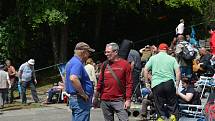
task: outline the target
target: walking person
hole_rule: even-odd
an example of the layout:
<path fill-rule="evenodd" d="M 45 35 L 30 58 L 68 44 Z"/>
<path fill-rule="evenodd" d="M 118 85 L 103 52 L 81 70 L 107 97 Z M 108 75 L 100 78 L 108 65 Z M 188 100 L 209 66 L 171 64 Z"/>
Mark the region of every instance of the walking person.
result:
<path fill-rule="evenodd" d="M 21 93 L 22 103 L 25 104 L 27 103 L 26 92 L 27 87 L 30 85 L 31 91 L 32 96 L 36 104 L 37 103 L 39 102 L 39 98 L 38 98 L 36 89 L 35 85 L 37 84 L 37 80 L 36 79 L 34 67 L 35 61 L 34 59 L 31 59 L 29 60 L 20 66 L 18 74 L 19 74 L 19 79 L 21 87 Z"/>
<path fill-rule="evenodd" d="M 90 119 L 90 111 L 92 103 L 92 101 L 91 99 L 93 95 L 94 90 L 93 88 L 93 84 L 88 75 L 84 67 L 84 65 L 85 61 L 89 58 L 90 54 L 90 52 L 94 52 L 95 50 L 91 48 L 90 47 L 89 45 L 83 42 L 79 42 L 78 44 L 77 42 L 74 52 L 74 56 L 67 62 L 66 67 L 66 73 L 65 86 L 65 90 L 69 95 L 70 93 L 69 104 L 70 108 L 72 111 L 72 121 L 89 121 Z"/>
<path fill-rule="evenodd" d="M 0 65 L 0 114 L 4 113 L 3 112 L 3 109 L 5 101 L 7 96 L 6 95 L 8 91 L 8 87 L 10 89 L 11 86 L 8 73 L 4 71 L 4 65 Z"/>
<path fill-rule="evenodd" d="M 9 96 L 8 94 L 9 98 L 9 103 L 12 103 L 14 98 L 14 94 L 13 93 L 16 88 L 17 83 L 16 80 L 16 71 L 14 67 L 14 66 L 11 65 L 11 62 L 8 58 L 5 62 L 6 66 L 5 67 L 7 72 L 8 72 L 11 85 L 11 88 L 9 90 Z"/>
<path fill-rule="evenodd" d="M 98 102 L 99 94 L 100 96 L 101 102 L 100 106 L 102 109 L 105 121 L 114 121 L 114 114 L 115 112 L 120 121 L 128 121 L 128 115 L 126 111 L 128 109 L 129 109 L 131 104 L 132 86 L 133 83 L 131 77 L 131 67 L 129 63 L 125 60 L 119 57 L 118 53 L 119 51 L 119 46 L 115 43 L 110 43 L 106 45 L 105 54 L 107 57 L 107 61 L 104 62 L 102 66 L 102 70 L 100 74 L 95 96 L 93 102 L 94 106 L 96 106 Z"/>
<path fill-rule="evenodd" d="M 175 58 L 167 54 L 168 47 L 167 44 L 163 43 L 159 45 L 159 53 L 156 55 L 152 56 L 146 64 L 144 70 L 144 76 L 147 88 L 151 86 L 148 82 L 148 73 L 150 69 L 152 72 L 151 88 L 152 88 L 153 95 L 155 102 L 155 107 L 157 111 L 158 115 L 158 121 L 163 121 L 167 119 L 167 117 L 172 121 L 176 121 L 178 117 L 178 106 L 177 101 L 176 88 L 178 87 L 180 78 L 180 71 L 179 66 Z M 176 87 L 175 84 L 175 79 L 176 81 Z"/>

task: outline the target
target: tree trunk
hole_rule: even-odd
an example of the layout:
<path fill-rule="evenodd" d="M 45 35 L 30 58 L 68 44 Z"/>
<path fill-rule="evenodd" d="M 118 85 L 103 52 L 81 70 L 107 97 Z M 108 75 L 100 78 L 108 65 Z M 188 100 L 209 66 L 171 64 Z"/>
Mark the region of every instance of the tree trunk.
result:
<path fill-rule="evenodd" d="M 98 7 L 96 16 L 96 20 L 95 33 L 95 37 L 94 40 L 95 38 L 95 43 L 98 43 L 100 35 L 100 31 L 102 18 L 102 9 L 101 5 L 99 6 Z"/>
<path fill-rule="evenodd" d="M 58 54 L 57 41 L 57 35 L 55 29 L 55 27 L 54 26 L 50 26 L 51 39 L 52 45 L 53 55 L 54 59 L 54 63 L 57 64 L 58 64 L 59 60 L 58 58 Z"/>
<path fill-rule="evenodd" d="M 61 27 L 61 34 L 60 49 L 60 56 L 59 54 L 60 58 L 60 63 L 65 63 L 67 59 L 67 53 L 68 39 L 68 31 L 67 24 L 63 24 Z"/>

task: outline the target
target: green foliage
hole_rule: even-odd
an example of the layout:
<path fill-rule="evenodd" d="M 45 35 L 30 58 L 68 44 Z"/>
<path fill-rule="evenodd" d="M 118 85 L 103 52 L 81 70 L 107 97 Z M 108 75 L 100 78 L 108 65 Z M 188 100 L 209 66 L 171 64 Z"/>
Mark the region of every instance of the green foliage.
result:
<path fill-rule="evenodd" d="M 34 23 L 32 27 L 38 27 L 38 25 L 43 23 L 47 23 L 50 25 L 48 26 L 56 25 L 62 23 L 64 23 L 65 25 L 67 18 L 68 20 L 68 16 L 66 16 L 65 12 L 61 12 L 55 9 L 49 10 L 51 9 L 45 9 L 45 11 L 44 11 L 41 13 L 40 13 L 33 17 L 33 23 Z"/>
<path fill-rule="evenodd" d="M 8 47 L 7 49 L 8 42 L 10 35 L 9 37 L 9 33 L 7 33 L 5 27 L 0 26 L 0 52 L 1 50 L 0 57 L 0 61 L 4 60 L 7 56 L 8 54 Z"/>
<path fill-rule="evenodd" d="M 179 8 L 183 6 L 188 6 L 193 8 L 201 12 L 202 12 L 202 6 L 203 4 L 201 0 L 163 0 L 166 5 L 174 8 Z"/>

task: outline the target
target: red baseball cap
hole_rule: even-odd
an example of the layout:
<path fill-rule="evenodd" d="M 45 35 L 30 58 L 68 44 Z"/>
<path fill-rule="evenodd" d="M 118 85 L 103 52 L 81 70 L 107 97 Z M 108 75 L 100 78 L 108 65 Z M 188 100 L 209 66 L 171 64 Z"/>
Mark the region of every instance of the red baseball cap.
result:
<path fill-rule="evenodd" d="M 159 46 L 159 50 L 168 50 L 168 45 L 164 43 L 161 43 Z"/>

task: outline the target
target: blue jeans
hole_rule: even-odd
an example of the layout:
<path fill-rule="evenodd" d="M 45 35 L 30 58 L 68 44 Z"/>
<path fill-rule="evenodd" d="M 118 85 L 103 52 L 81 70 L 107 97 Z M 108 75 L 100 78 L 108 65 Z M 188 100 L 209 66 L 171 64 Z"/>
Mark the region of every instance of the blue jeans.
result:
<path fill-rule="evenodd" d="M 37 93 L 35 85 L 33 82 L 34 81 L 24 81 L 20 83 L 21 85 L 21 94 L 22 102 L 23 104 L 27 103 L 26 92 L 26 88 L 27 90 L 28 85 L 30 85 L 31 93 L 33 98 L 36 103 L 38 103 L 39 99 L 37 95 Z"/>
<path fill-rule="evenodd" d="M 73 94 L 69 99 L 69 104 L 70 108 L 72 111 L 72 121 L 90 121 L 90 115 L 91 101 L 86 102 L 80 97 L 76 95 L 73 96 Z"/>

